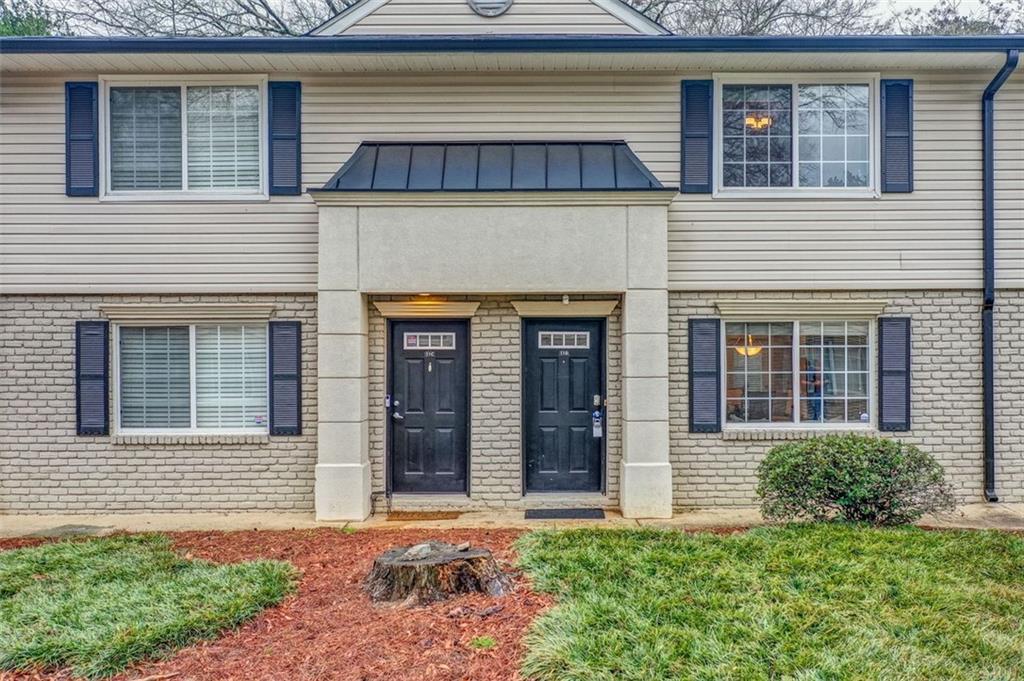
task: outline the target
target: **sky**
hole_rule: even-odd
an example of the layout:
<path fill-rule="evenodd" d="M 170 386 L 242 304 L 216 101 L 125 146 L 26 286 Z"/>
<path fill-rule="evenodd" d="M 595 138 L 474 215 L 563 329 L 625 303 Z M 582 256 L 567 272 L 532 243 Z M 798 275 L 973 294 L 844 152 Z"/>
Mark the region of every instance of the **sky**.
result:
<path fill-rule="evenodd" d="M 884 13 L 889 7 L 893 7 L 898 13 L 906 9 L 915 7 L 927 10 L 936 4 L 936 0 L 879 0 L 879 8 Z M 977 8 L 979 4 L 978 0 L 961 0 L 960 4 L 962 11 L 967 12 Z"/>

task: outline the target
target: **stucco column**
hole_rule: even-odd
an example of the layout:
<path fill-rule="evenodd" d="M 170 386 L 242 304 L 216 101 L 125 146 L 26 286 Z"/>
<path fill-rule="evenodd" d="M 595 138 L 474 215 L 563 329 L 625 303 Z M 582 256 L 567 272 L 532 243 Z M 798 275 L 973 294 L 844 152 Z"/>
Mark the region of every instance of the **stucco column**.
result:
<path fill-rule="evenodd" d="M 318 338 L 318 462 L 316 468 L 315 507 L 318 520 L 363 520 L 371 514 L 368 411 L 368 319 L 366 302 L 358 290 L 358 258 L 357 243 L 358 211 L 355 207 L 321 207 L 319 213 Z"/>
<path fill-rule="evenodd" d="M 667 210 L 665 206 L 644 205 L 628 207 L 627 266 L 627 289 L 624 302 L 623 328 L 624 440 L 621 479 L 621 511 L 626 518 L 667 518 L 672 516 L 672 471 L 669 456 L 669 414 Z"/>

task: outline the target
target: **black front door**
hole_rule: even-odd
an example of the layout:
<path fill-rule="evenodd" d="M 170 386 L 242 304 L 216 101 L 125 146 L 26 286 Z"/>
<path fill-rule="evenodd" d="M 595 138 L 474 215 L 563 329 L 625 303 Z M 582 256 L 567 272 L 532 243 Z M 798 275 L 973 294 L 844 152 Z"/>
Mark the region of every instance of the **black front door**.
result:
<path fill-rule="evenodd" d="M 468 426 L 468 322 L 396 321 L 391 324 L 391 351 L 388 417 L 390 421 L 390 463 L 392 490 L 396 492 L 441 493 L 467 493 Z"/>
<path fill-rule="evenodd" d="M 524 377 L 523 388 L 525 483 L 527 492 L 552 491 L 600 491 L 602 486 L 603 441 L 605 436 L 603 349 L 604 320 L 556 320 L 538 319 L 524 321 Z"/>

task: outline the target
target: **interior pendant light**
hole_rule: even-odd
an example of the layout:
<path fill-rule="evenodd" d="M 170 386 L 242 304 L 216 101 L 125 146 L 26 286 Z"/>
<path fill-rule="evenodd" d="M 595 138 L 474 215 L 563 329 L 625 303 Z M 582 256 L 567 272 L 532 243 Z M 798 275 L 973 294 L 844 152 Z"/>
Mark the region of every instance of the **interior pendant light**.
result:
<path fill-rule="evenodd" d="M 763 347 L 759 345 L 755 345 L 751 335 L 748 335 L 746 345 L 740 347 L 736 347 L 735 351 L 739 354 L 746 357 L 753 357 L 758 355 L 762 352 Z"/>

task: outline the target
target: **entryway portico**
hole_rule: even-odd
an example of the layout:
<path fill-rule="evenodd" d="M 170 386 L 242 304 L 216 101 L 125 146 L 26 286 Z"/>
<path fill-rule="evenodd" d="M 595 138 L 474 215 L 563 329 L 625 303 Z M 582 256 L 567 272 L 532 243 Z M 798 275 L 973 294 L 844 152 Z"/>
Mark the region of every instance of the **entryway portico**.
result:
<path fill-rule="evenodd" d="M 318 451 L 316 506 L 318 518 L 360 520 L 370 515 L 374 482 L 372 461 L 390 448 L 387 493 L 394 491 L 395 440 L 375 437 L 384 414 L 390 431 L 407 414 L 387 403 L 389 392 L 371 386 L 371 315 L 389 319 L 388 364 L 407 352 L 416 371 L 431 369 L 430 381 L 439 380 L 436 350 L 419 346 L 420 338 L 395 337 L 396 324 L 430 319 L 466 323 L 467 345 L 517 337 L 504 372 L 520 369 L 518 398 L 505 405 L 520 417 L 521 427 L 503 429 L 515 441 L 502 451 L 522 453 L 507 466 L 523 471 L 518 487 L 510 478 L 507 496 L 538 493 L 530 479 L 530 461 L 555 491 L 601 493 L 608 478 L 602 440 L 613 421 L 621 431 L 621 459 L 617 470 L 618 503 L 626 517 L 670 517 L 672 505 L 668 412 L 667 206 L 676 192 L 661 185 L 622 142 L 534 143 L 364 144 L 324 189 L 311 192 L 319 207 Z M 491 368 L 467 346 L 467 431 L 484 428 L 495 413 L 480 408 Z M 430 489 L 417 472 L 420 453 L 436 456 L 439 444 L 458 442 L 458 419 L 445 415 L 428 448 L 414 451 L 407 472 Z M 560 385 L 567 401 L 544 410 L 551 423 L 530 419 L 528 410 L 541 410 L 524 391 L 538 389 L 533 380 L 549 381 L 549 394 Z M 521 320 L 518 332 L 492 330 L 476 308 L 484 298 Z M 486 445 L 467 437 L 465 446 L 441 457 L 446 466 L 468 448 L 469 500 L 487 506 L 486 495 L 474 496 L 474 456 L 484 458 Z M 537 352 L 551 360 L 551 373 L 538 379 L 526 376 L 526 363 L 538 361 Z M 605 355 L 607 319 L 615 318 L 617 359 L 614 368 Z M 605 377 L 622 386 L 620 403 L 605 412 Z M 456 337 L 438 337 L 439 350 L 455 359 Z M 444 377 L 448 390 L 458 390 L 457 373 Z M 529 445 L 531 431 L 549 439 Z M 453 392 L 444 404 L 457 405 L 462 396 Z M 579 323 L 536 325 L 540 319 Z M 538 336 L 543 329 L 562 336 Z"/>

